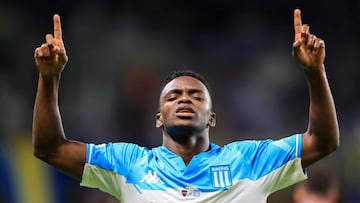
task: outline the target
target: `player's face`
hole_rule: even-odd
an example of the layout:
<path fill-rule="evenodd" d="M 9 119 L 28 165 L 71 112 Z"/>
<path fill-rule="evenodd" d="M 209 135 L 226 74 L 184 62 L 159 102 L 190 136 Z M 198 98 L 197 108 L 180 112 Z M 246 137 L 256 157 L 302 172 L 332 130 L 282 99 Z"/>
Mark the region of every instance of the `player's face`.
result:
<path fill-rule="evenodd" d="M 201 130 L 209 126 L 215 126 L 215 114 L 211 110 L 212 105 L 210 96 L 208 91 L 205 85 L 201 82 L 195 78 L 188 76 L 182 76 L 177 78 L 176 78 L 167 84 L 164 88 L 160 96 L 160 111 L 157 115 L 157 121 L 156 123 L 157 127 L 165 127 L 165 128 L 177 126 L 184 126 L 193 127 L 196 129 Z"/>

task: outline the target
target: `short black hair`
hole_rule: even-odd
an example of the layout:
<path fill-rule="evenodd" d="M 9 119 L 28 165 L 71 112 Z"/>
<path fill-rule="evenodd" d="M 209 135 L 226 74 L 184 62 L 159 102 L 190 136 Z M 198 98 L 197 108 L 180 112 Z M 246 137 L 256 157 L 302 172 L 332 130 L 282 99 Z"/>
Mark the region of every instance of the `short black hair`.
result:
<path fill-rule="evenodd" d="M 207 81 L 204 76 L 191 70 L 177 70 L 179 71 L 175 71 L 167 75 L 164 79 L 163 84 L 161 89 L 161 93 L 162 92 L 164 88 L 168 83 L 177 78 L 183 76 L 189 76 L 194 78 L 200 81 L 207 89 L 210 95 L 211 95 L 211 91 L 209 83 Z"/>

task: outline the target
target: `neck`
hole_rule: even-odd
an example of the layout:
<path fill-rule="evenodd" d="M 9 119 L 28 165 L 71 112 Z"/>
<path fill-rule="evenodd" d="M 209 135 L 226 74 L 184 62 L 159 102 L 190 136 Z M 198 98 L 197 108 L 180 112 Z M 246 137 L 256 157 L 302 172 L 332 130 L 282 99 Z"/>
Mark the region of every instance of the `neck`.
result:
<path fill-rule="evenodd" d="M 209 138 L 209 128 L 207 128 L 200 132 L 187 134 L 180 137 L 179 138 L 179 134 L 176 135 L 178 136 L 170 135 L 168 131 L 164 130 L 163 131 L 163 145 L 168 149 L 182 158 L 186 166 L 187 165 L 188 165 L 193 157 L 195 155 L 208 150 L 209 148 L 210 143 Z"/>

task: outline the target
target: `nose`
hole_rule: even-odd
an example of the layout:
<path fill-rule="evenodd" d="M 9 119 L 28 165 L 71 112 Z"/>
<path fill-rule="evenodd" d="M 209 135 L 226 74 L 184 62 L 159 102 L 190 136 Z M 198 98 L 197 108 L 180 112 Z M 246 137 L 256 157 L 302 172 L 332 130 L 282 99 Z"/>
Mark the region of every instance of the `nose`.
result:
<path fill-rule="evenodd" d="M 191 103 L 191 101 L 190 96 L 186 94 L 182 94 L 180 98 L 179 99 L 179 103 Z"/>

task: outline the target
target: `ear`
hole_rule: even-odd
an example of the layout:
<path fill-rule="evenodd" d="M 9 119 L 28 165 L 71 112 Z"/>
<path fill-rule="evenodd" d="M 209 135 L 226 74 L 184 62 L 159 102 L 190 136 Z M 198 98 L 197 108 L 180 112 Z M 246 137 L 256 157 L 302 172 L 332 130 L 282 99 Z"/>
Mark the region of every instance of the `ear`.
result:
<path fill-rule="evenodd" d="M 156 128 L 161 128 L 163 126 L 162 117 L 161 113 L 159 111 L 156 115 Z"/>
<path fill-rule="evenodd" d="M 209 118 L 208 126 L 209 125 L 211 127 L 215 127 L 216 123 L 216 114 L 213 112 L 211 112 Z"/>

